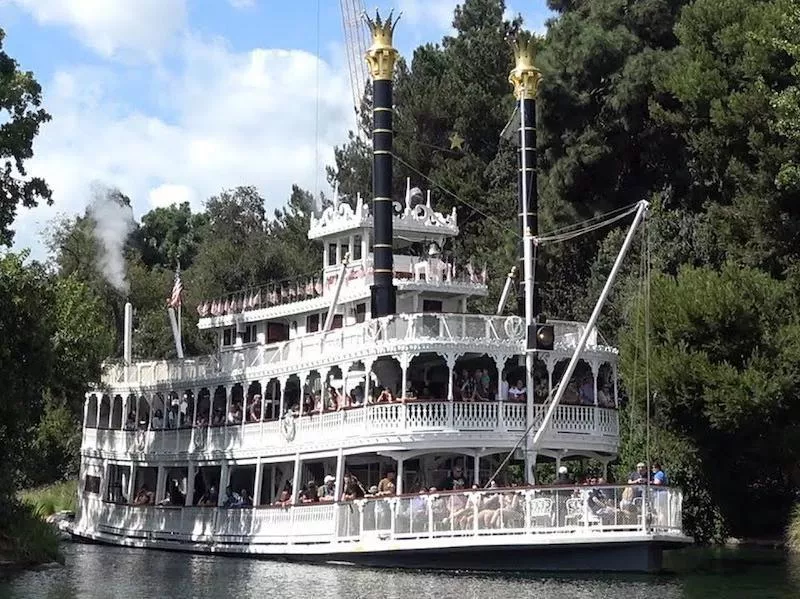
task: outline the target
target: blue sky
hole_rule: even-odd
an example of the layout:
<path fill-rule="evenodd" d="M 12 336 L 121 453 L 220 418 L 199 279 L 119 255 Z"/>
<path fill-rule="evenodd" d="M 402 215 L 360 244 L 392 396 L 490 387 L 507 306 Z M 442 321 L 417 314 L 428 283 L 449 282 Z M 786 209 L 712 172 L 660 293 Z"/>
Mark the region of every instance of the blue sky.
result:
<path fill-rule="evenodd" d="M 272 209 L 285 202 L 293 182 L 311 190 L 327 190 L 323 167 L 332 161 L 333 146 L 343 143 L 354 119 L 339 5 L 335 0 L 0 0 L 0 22 L 6 33 L 5 50 L 27 70 L 33 70 L 44 89 L 45 106 L 54 119 L 41 130 L 28 173 L 45 177 L 54 191 L 54 206 L 20 211 L 16 224 L 16 248 L 32 247 L 35 257 L 45 257 L 43 236 L 54 217 L 84 212 L 93 181 L 119 187 L 132 198 L 137 217 L 151 208 L 186 200 L 199 208 L 205 198 L 228 186 L 257 184 Z M 408 58 L 418 44 L 438 41 L 450 31 L 450 22 L 457 0 L 375 0 L 363 2 L 369 11 L 395 9 L 404 13 L 396 32 L 396 45 Z M 529 27 L 542 32 L 548 14 L 544 0 L 507 0 L 508 12 L 522 13 Z"/>

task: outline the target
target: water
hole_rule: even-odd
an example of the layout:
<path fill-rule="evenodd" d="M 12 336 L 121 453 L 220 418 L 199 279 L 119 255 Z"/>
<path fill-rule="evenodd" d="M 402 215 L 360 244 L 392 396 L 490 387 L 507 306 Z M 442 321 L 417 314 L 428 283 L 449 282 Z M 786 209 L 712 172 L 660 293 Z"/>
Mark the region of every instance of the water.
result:
<path fill-rule="evenodd" d="M 0 599 L 105 599 L 148 598 L 193 599 L 230 597 L 236 599 L 278 597 L 282 599 L 341 598 L 388 598 L 421 599 L 427 597 L 469 599 L 533 598 L 550 599 L 600 599 L 618 597 L 623 599 L 740 598 L 779 599 L 800 597 L 800 565 L 773 551 L 738 551 L 716 552 L 694 549 L 682 552 L 669 560 L 671 572 L 657 575 L 545 575 L 541 573 L 522 575 L 450 572 L 361 569 L 343 566 L 325 566 L 236 558 L 227 558 L 87 545 L 69 544 L 65 546 L 66 566 L 22 573 L 9 581 L 0 582 Z"/>

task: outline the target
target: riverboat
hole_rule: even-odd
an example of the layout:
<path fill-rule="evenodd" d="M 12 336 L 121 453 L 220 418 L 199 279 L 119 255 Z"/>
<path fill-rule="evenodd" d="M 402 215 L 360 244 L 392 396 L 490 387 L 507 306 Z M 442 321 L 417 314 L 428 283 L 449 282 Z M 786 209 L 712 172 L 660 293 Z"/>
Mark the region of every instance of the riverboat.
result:
<path fill-rule="evenodd" d="M 516 66 L 510 77 L 520 104 L 520 271 L 524 280 L 519 315 L 469 313 L 470 300 L 487 296 L 487 270 L 442 252 L 459 232 L 457 213 L 436 211 L 430 192 L 426 197 L 407 186 L 403 200 L 392 199 L 392 74 L 397 53 L 391 44 L 395 20 L 368 20 L 373 42 L 366 56 L 373 79 L 373 201 L 338 198 L 311 221 L 308 238 L 323 244 L 323 269 L 312 277 L 277 283 L 201 303 L 198 328 L 215 333 L 219 346 L 215 355 L 183 358 L 176 329 L 178 361 L 132 361 L 133 309 L 126 304 L 124 361 L 106 365 L 101 385 L 85 394 L 78 509 L 72 533 L 81 540 L 124 546 L 368 565 L 505 570 L 658 570 L 663 550 L 690 543 L 681 526 L 682 490 L 673 486 L 604 484 L 606 466 L 616 458 L 619 445 L 618 350 L 605 344 L 596 324 L 602 303 L 647 206 L 640 202 L 625 245 L 589 322 L 547 321 L 534 315 L 532 245 L 535 241 L 536 191 L 530 183 L 535 145 L 534 99 L 540 76 L 533 63 L 533 48 L 524 38 L 515 43 Z M 536 485 L 537 464 L 553 463 L 557 471 L 579 458 L 593 458 L 604 470 L 594 485 Z M 508 466 L 517 464 L 525 483 L 512 483 Z M 510 274 L 500 304 L 508 298 Z"/>

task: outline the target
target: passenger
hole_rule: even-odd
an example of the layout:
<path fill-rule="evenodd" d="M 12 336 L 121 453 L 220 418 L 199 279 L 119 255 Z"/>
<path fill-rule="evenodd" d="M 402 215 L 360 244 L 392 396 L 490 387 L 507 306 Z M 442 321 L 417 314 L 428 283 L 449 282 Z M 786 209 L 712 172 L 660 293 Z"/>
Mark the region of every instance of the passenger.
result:
<path fill-rule="evenodd" d="M 151 426 L 153 430 L 159 430 L 164 428 L 164 422 L 162 412 L 160 409 L 155 411 L 152 421 Z"/>
<path fill-rule="evenodd" d="M 218 501 L 218 493 L 216 485 L 212 484 L 203 495 L 198 503 L 198 506 L 211 507 L 216 506 Z"/>
<path fill-rule="evenodd" d="M 153 503 L 153 493 L 149 491 L 147 485 L 143 484 L 137 492 L 134 500 L 133 504 L 138 506 L 145 505 L 149 505 Z"/>
<path fill-rule="evenodd" d="M 244 508 L 253 506 L 253 501 L 246 489 L 242 489 L 240 492 L 240 500 L 238 507 Z"/>
<path fill-rule="evenodd" d="M 302 491 L 300 499 L 302 503 L 314 503 L 319 502 L 319 498 L 318 487 L 314 480 L 308 482 L 306 489 Z"/>
<path fill-rule="evenodd" d="M 655 462 L 652 467 L 651 481 L 653 485 L 662 486 L 666 486 L 668 482 L 667 478 L 659 462 Z"/>
<path fill-rule="evenodd" d="M 321 495 L 320 499 L 323 501 L 336 501 L 335 477 L 331 475 L 325 475 L 323 486 L 319 490 Z"/>
<path fill-rule="evenodd" d="M 226 495 L 223 503 L 223 507 L 227 508 L 236 507 L 240 504 L 242 499 L 240 495 L 233 490 L 232 486 L 227 486 L 225 491 Z"/>
<path fill-rule="evenodd" d="M 560 466 L 558 470 L 558 474 L 554 484 L 559 485 L 569 485 L 574 484 L 568 472 L 568 468 L 565 466 Z"/>
<path fill-rule="evenodd" d="M 366 494 L 363 487 L 356 477 L 351 474 L 353 473 L 346 473 L 344 480 L 344 490 L 342 500 L 345 501 L 363 498 Z"/>
<path fill-rule="evenodd" d="M 395 472 L 391 470 L 387 472 L 385 477 L 379 482 L 378 487 L 378 495 L 395 495 L 396 490 L 395 477 Z"/>

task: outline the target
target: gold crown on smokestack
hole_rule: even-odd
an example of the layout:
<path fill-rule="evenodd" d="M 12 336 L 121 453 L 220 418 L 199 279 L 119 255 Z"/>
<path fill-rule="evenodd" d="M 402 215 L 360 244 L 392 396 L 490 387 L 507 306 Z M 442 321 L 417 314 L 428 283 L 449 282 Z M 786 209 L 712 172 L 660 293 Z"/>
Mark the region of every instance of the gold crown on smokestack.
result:
<path fill-rule="evenodd" d="M 537 46 L 537 40 L 530 32 L 521 31 L 510 43 L 514 52 L 515 60 L 515 67 L 509 75 L 509 81 L 514 87 L 514 93 L 517 99 L 534 99 L 543 76 L 534 64 Z"/>
<path fill-rule="evenodd" d="M 391 11 L 386 19 L 382 20 L 378 11 L 376 11 L 376 16 L 374 20 L 365 14 L 364 17 L 372 36 L 372 43 L 365 56 L 373 79 L 379 79 L 388 80 L 392 79 L 394 65 L 399 52 L 393 46 L 393 32 L 400 15 L 394 19 Z"/>

